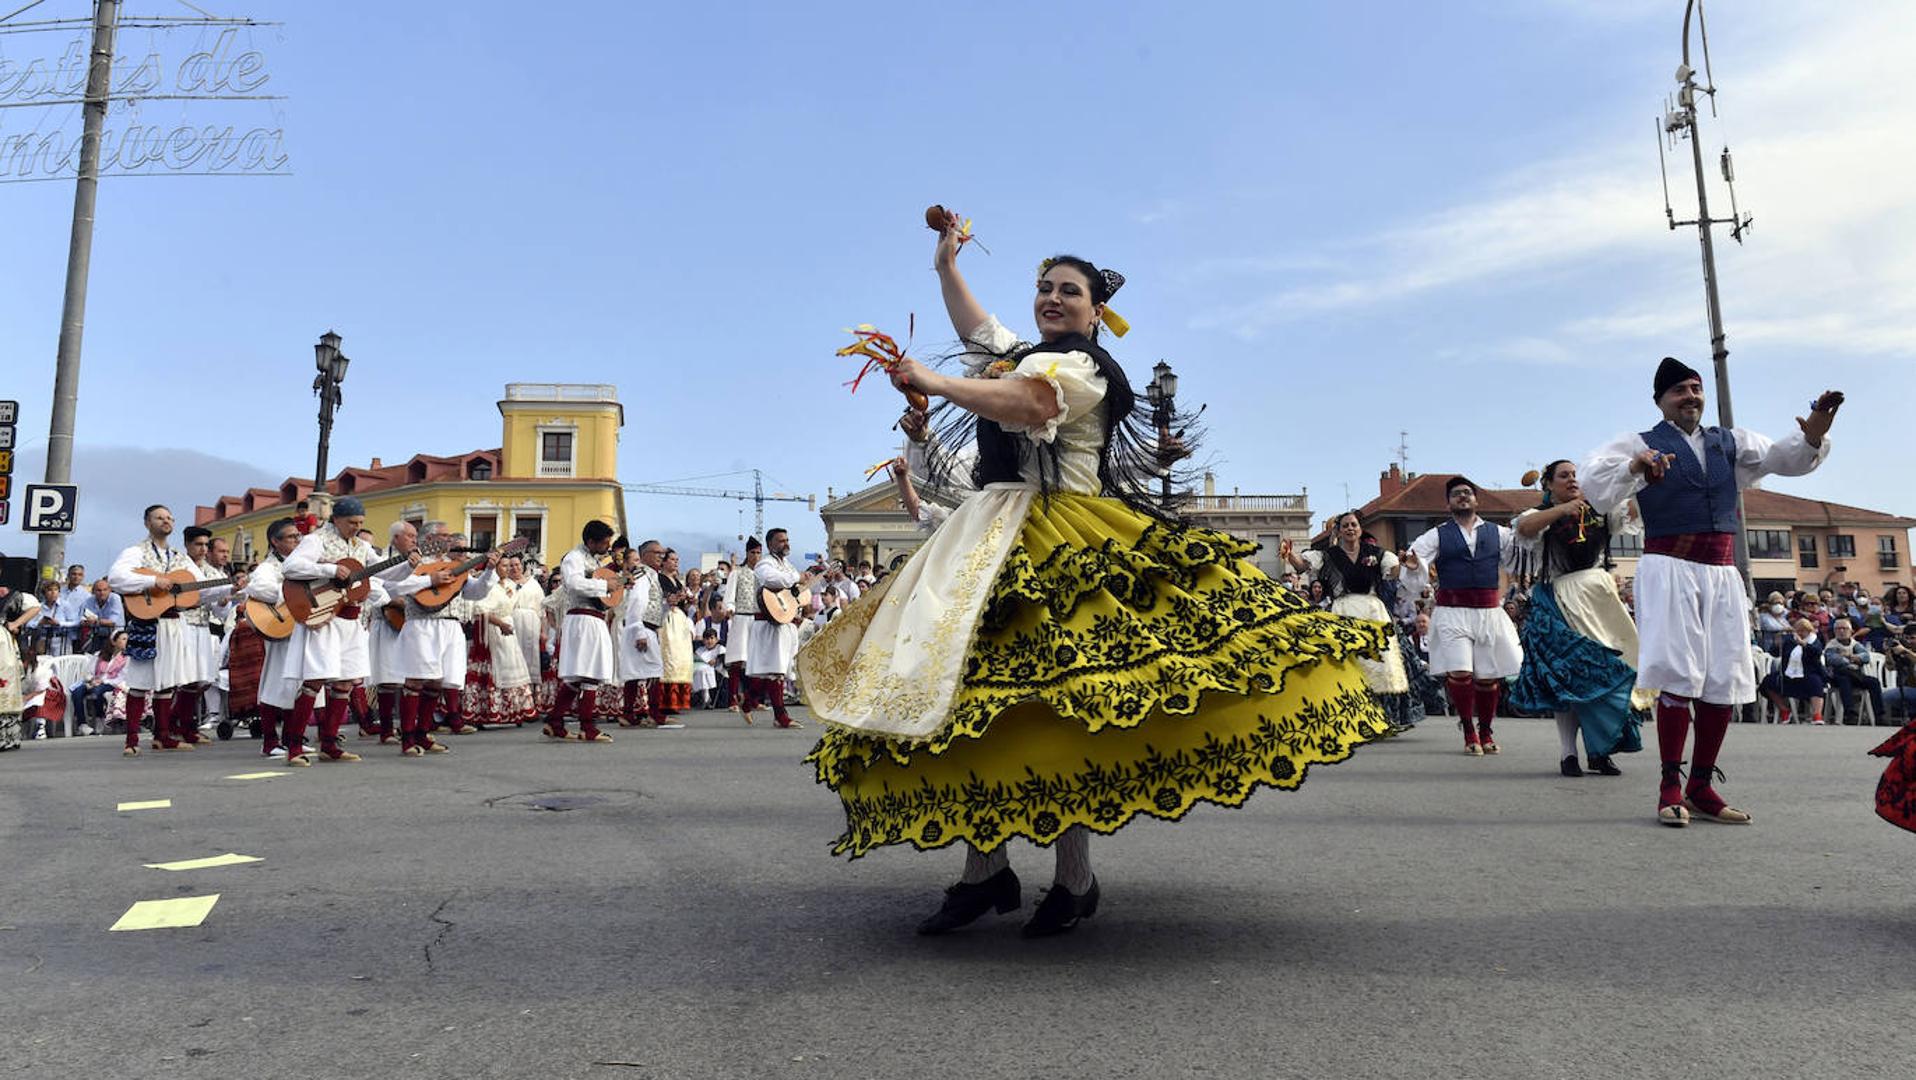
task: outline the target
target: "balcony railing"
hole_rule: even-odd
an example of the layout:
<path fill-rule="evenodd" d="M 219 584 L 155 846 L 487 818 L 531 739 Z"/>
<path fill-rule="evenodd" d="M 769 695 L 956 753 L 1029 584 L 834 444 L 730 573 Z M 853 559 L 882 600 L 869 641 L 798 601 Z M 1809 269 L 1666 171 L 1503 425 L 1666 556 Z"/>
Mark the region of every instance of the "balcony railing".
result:
<path fill-rule="evenodd" d="M 506 388 L 506 401 L 573 402 L 618 402 L 617 387 L 612 384 L 519 383 L 507 383 Z"/>
<path fill-rule="evenodd" d="M 1181 495 L 1181 507 L 1188 511 L 1288 511 L 1309 512 L 1308 496 L 1301 494 L 1256 495 L 1193 495 Z"/>

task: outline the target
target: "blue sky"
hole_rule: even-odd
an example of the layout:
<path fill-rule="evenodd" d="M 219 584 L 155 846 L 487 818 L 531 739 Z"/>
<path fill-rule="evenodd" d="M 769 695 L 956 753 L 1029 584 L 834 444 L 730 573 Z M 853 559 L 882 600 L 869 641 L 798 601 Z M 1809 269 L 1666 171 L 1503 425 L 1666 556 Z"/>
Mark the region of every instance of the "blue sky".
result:
<path fill-rule="evenodd" d="M 238 12 L 287 24 L 254 33 L 283 103 L 148 103 L 146 118 L 285 127 L 290 178 L 121 178 L 102 184 L 80 403 L 83 501 L 75 553 L 94 560 L 134 538 L 142 493 L 185 504 L 312 469 L 311 342 L 336 328 L 354 361 L 333 442 L 332 466 L 496 445 L 500 390 L 507 381 L 617 382 L 627 407 L 621 477 L 639 483 L 762 468 L 772 489 L 842 494 L 893 447 L 897 397 L 880 384 L 847 395 L 840 328 L 867 320 L 898 331 L 915 311 L 926 350 L 948 340 L 921 214 L 934 201 L 971 215 L 993 255 L 967 250 L 963 266 L 987 307 L 1024 333 L 1037 259 L 1070 250 L 1128 275 L 1117 305 L 1136 329 L 1113 349 L 1141 385 L 1159 358 L 1175 365 L 1186 401 L 1203 404 L 1224 490 L 1309 493 L 1319 517 L 1369 497 L 1403 430 L 1413 467 L 1513 485 L 1522 470 L 1653 422 L 1648 385 L 1658 356 L 1709 359 L 1694 233 L 1666 230 L 1651 126 L 1679 58 L 1680 1 L 1474 0 L 1448 4 L 1106 4 L 1091 8 L 845 4 L 291 4 L 258 0 Z M 1704 145 L 1737 149 L 1738 200 L 1758 218 L 1747 247 L 1724 242 L 1719 257 L 1739 422 L 1778 435 L 1823 387 L 1850 391 L 1827 466 L 1778 489 L 1916 515 L 1900 416 L 1913 391 L 1911 146 L 1915 29 L 1894 2 L 1724 5 L 1711 29 L 1723 117 Z M 0 185 L 0 229 L 8 239 L 0 309 L 0 396 L 22 400 L 22 484 L 45 439 L 72 189 L 60 183 Z M 633 497 L 634 528 L 695 546 L 739 529 L 734 503 Z M 62 35 L 0 35 L 0 60 L 58 53 Z M 0 135 L 78 118 L 0 109 Z M 803 551 L 817 549 L 823 526 L 773 505 Z M 1687 165 L 1674 158 L 1678 216 L 1691 211 Z M 32 16 L 85 14 L 79 0 L 49 0 Z M 0 550 L 31 548 L 9 525 Z"/>

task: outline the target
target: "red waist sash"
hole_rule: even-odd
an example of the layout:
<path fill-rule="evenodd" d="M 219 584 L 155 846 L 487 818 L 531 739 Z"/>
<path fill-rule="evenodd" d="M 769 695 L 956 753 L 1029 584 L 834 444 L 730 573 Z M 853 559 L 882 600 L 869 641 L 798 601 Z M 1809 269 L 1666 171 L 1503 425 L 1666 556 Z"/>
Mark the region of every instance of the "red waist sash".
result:
<path fill-rule="evenodd" d="M 340 605 L 336 610 L 335 614 L 337 618 L 350 621 L 357 620 L 361 613 L 361 605 L 348 603 Z"/>
<path fill-rule="evenodd" d="M 1645 553 L 1659 554 L 1707 565 L 1734 565 L 1734 534 L 1725 532 L 1705 532 L 1652 538 L 1645 540 Z"/>
<path fill-rule="evenodd" d="M 1438 588 L 1435 593 L 1435 605 L 1442 607 L 1485 608 L 1494 608 L 1500 605 L 1499 592 L 1496 588 L 1478 589 L 1452 589 Z"/>

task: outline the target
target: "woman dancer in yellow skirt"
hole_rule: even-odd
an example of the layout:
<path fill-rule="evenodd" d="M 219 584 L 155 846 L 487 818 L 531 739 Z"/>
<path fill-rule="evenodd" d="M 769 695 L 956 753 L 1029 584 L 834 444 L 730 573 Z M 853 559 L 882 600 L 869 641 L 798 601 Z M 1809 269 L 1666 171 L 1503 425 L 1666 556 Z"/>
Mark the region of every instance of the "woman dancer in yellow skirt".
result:
<path fill-rule="evenodd" d="M 1184 454 L 1185 446 L 1159 442 L 1183 424 L 1176 416 L 1154 435 L 1150 410 L 1097 339 L 1099 323 L 1123 331 L 1106 304 L 1124 279 L 1073 256 L 1046 260 L 1032 305 L 1042 341 L 1022 344 L 978 304 L 955 266 L 964 235 L 955 226 L 942 232 L 935 260 L 949 314 L 965 345 L 965 375 L 943 375 L 907 359 L 891 374 L 895 386 L 943 398 L 928 449 L 932 485 L 965 444 L 976 443 L 972 493 L 908 562 L 821 630 L 796 657 L 796 672 L 809 706 L 828 729 L 808 760 L 844 803 L 848 825 L 833 850 L 856 857 L 885 844 L 907 843 L 924 850 L 965 843 L 965 871 L 919 932 L 934 935 L 1021 905 L 1021 891 L 1004 846 L 1014 836 L 1054 848 L 1055 882 L 1023 929 L 1029 937 L 1062 932 L 1096 911 L 1100 893 L 1088 857 L 1089 832 L 1112 833 L 1141 814 L 1176 821 L 1201 802 L 1238 807 L 1260 786 L 1296 789 L 1312 764 L 1337 762 L 1391 730 L 1358 665 L 1384 653 L 1387 627 L 1313 610 L 1245 562 L 1257 546 L 1226 534 L 1179 524 L 1149 496 L 1164 451 Z"/>

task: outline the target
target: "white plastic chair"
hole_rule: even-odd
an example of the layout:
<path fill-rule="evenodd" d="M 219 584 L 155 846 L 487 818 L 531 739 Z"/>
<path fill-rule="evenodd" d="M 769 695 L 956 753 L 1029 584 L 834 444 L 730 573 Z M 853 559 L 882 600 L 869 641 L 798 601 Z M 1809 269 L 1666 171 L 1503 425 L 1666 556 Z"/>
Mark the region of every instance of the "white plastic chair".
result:
<path fill-rule="evenodd" d="M 73 654 L 51 658 L 52 669 L 66 691 L 66 709 L 64 717 L 64 735 L 71 737 L 75 732 L 80 709 L 79 692 L 94 671 L 97 657 L 89 654 Z"/>

